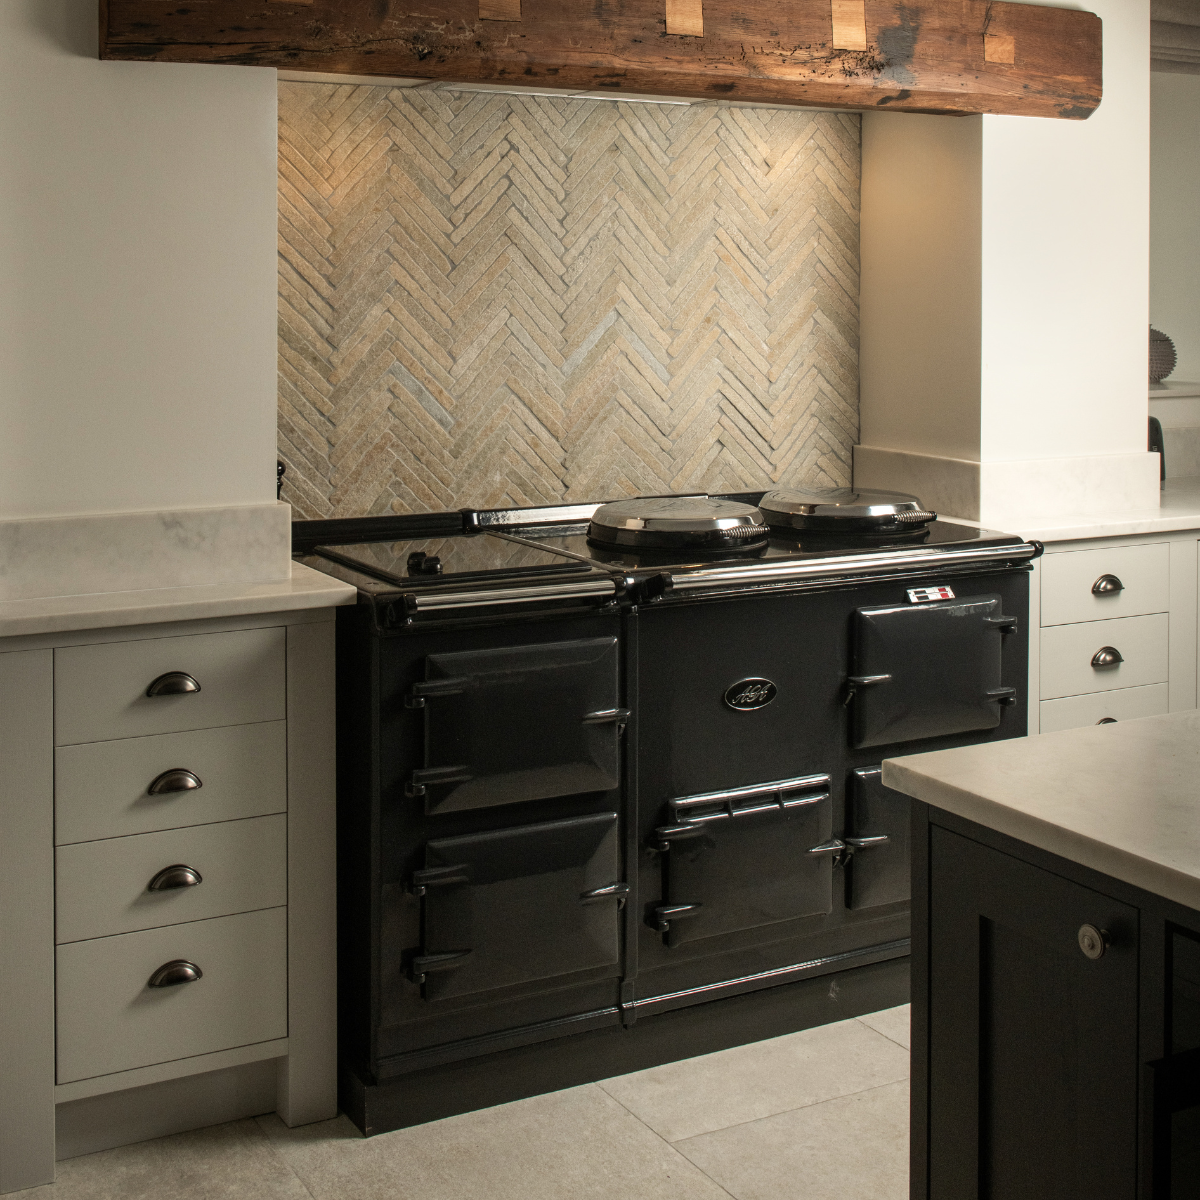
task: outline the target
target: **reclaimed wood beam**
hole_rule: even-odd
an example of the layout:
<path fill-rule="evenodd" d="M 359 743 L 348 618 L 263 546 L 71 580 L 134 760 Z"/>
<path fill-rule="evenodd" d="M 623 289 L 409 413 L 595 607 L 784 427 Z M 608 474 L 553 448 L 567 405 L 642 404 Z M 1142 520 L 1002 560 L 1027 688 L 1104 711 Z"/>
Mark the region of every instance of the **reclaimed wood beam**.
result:
<path fill-rule="evenodd" d="M 485 83 L 848 108 L 935 113 L 992 113 L 1082 119 L 1095 110 L 1101 99 L 1101 20 L 1089 12 L 991 0 L 586 0 L 429 0 L 417 6 L 410 0 L 101 0 L 101 59 L 259 65 L 312 72 L 411 77 L 458 83 Z"/>

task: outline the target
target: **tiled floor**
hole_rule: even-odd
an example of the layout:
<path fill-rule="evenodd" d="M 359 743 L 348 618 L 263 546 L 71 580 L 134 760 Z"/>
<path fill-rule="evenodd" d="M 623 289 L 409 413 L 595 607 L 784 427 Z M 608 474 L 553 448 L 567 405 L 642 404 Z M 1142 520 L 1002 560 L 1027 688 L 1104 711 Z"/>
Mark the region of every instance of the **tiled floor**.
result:
<path fill-rule="evenodd" d="M 42 1200 L 133 1200 L 168 1195 L 174 1200 L 533 1200 L 728 1200 L 902 1200 L 907 1196 L 908 1006 L 364 1140 L 345 1118 L 289 1131 L 274 1114 L 60 1162 L 58 1184 L 22 1194 Z"/>

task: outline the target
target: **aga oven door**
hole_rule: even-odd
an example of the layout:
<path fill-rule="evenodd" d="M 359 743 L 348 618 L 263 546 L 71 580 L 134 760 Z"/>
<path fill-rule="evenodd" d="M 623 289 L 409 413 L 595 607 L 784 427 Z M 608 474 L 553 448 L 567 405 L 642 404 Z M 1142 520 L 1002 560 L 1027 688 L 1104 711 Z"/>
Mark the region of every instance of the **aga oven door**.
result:
<path fill-rule="evenodd" d="M 408 965 L 410 978 L 422 985 L 425 1000 L 457 997 L 605 967 L 618 971 L 619 917 L 629 887 L 621 881 L 616 812 L 601 812 L 573 818 L 429 841 L 425 851 L 425 867 L 413 873 L 411 890 L 423 900 L 423 945 Z"/>
<path fill-rule="evenodd" d="M 614 789 L 619 784 L 619 735 L 628 712 L 618 707 L 618 645 L 615 636 L 571 641 L 432 654 L 425 659 L 426 680 L 414 684 L 405 704 L 425 711 L 425 766 L 412 772 L 406 788 L 409 797 L 422 799 L 427 815 Z"/>
<path fill-rule="evenodd" d="M 668 803 L 669 820 L 655 831 L 657 848 L 663 859 L 663 901 L 652 910 L 651 921 L 672 947 L 702 939 L 832 911 L 832 865 L 843 844 L 832 840 L 832 808 L 829 775 L 813 775 L 725 791 L 677 798 Z"/>
<path fill-rule="evenodd" d="M 1004 637 L 1016 629 L 1016 618 L 1003 613 L 1001 596 L 990 594 L 929 603 L 860 608 L 854 613 L 852 663 L 847 697 L 852 713 L 851 743 L 856 749 L 992 729 L 1000 725 L 1000 707 L 1017 702 L 1014 690 L 1001 684 L 1001 669 Z"/>
<path fill-rule="evenodd" d="M 859 910 L 908 901 L 911 896 L 910 818 L 911 804 L 909 797 L 881 784 L 881 766 L 853 770 L 850 777 L 847 795 L 845 844 L 846 908 Z"/>

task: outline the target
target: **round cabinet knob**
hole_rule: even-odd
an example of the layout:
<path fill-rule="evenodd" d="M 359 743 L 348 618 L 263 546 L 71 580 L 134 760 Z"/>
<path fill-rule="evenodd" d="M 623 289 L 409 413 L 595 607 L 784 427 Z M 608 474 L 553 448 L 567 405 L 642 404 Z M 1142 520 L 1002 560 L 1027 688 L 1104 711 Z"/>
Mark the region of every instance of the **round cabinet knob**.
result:
<path fill-rule="evenodd" d="M 1100 719 L 1096 722 L 1097 725 L 1101 725 L 1113 723 L 1117 723 L 1117 719 L 1109 717 L 1105 717 Z"/>
<path fill-rule="evenodd" d="M 1091 659 L 1092 668 L 1101 669 L 1116 666 L 1124 661 L 1123 656 L 1114 646 L 1104 646 L 1094 653 Z"/>
<path fill-rule="evenodd" d="M 1104 955 L 1109 939 L 1108 933 L 1090 924 L 1083 924 L 1078 931 L 1078 943 L 1084 955 L 1091 960 L 1098 960 Z"/>
<path fill-rule="evenodd" d="M 1118 577 L 1112 574 L 1103 574 L 1092 584 L 1091 593 L 1098 596 L 1113 595 L 1124 590 L 1124 585 Z"/>
<path fill-rule="evenodd" d="M 149 785 L 147 789 L 147 794 L 153 796 L 182 792 L 199 789 L 203 786 L 202 782 L 196 774 L 183 768 L 173 768 L 158 775 Z"/>
<path fill-rule="evenodd" d="M 201 884 L 203 879 L 199 872 L 184 864 L 174 864 L 160 870 L 151 880 L 147 886 L 147 892 L 159 892 L 195 886 Z"/>
<path fill-rule="evenodd" d="M 175 671 L 163 674 L 153 680 L 146 690 L 146 696 L 153 697 L 199 693 L 202 688 L 196 679 L 187 673 Z"/>
<path fill-rule="evenodd" d="M 166 988 L 194 982 L 202 978 L 203 972 L 199 966 L 188 960 L 178 959 L 163 964 L 152 974 L 148 981 L 148 986 L 152 988 Z"/>

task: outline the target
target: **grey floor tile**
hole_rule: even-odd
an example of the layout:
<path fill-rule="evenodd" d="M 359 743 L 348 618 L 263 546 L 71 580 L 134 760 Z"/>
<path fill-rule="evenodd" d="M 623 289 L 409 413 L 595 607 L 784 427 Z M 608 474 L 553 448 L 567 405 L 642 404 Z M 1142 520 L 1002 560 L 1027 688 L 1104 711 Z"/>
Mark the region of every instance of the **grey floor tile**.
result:
<path fill-rule="evenodd" d="M 739 1200 L 908 1200 L 908 1084 L 901 1081 L 676 1143 L 676 1147 Z"/>
<path fill-rule="evenodd" d="M 852 1019 L 603 1081 L 599 1086 L 671 1142 L 908 1078 L 909 1054 L 885 1036 Z"/>
<path fill-rule="evenodd" d="M 22 1197 L 54 1200 L 211 1200 L 310 1200 L 307 1191 L 253 1118 L 108 1150 L 59 1162 L 56 1183 L 22 1192 Z"/>
<path fill-rule="evenodd" d="M 257 1118 L 275 1146 L 317 1200 L 607 1200 L 622 1195 L 642 1200 L 729 1200 L 725 1192 L 599 1088 L 590 1084 L 363 1140 L 345 1118 L 289 1131 L 275 1116 Z"/>
<path fill-rule="evenodd" d="M 906 1049 L 910 1049 L 910 1005 L 907 1004 L 893 1008 L 884 1010 L 857 1018 L 863 1023 L 897 1043 Z"/>

